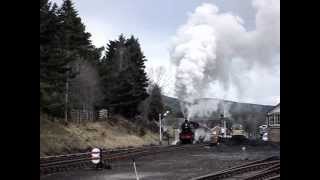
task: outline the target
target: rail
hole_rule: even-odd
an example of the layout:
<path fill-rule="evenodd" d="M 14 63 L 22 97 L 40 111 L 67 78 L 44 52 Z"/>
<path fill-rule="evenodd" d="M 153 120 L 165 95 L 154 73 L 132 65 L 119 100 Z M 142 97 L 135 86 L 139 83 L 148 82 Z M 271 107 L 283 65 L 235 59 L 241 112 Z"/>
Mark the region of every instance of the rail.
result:
<path fill-rule="evenodd" d="M 94 163 L 90 162 L 92 160 L 91 156 L 91 152 L 87 152 L 83 153 L 80 153 L 61 155 L 56 156 L 40 157 L 40 175 L 43 175 L 57 172 L 66 171 L 73 169 L 89 167 L 94 167 Z M 172 151 L 205 146 L 208 144 L 196 145 L 190 144 L 192 145 L 174 145 L 162 146 L 156 145 L 150 146 L 146 146 L 134 148 L 129 148 L 115 149 L 103 150 L 101 153 L 101 161 L 105 164 L 110 164 L 111 161 L 129 159 L 135 159 L 152 154 Z"/>
<path fill-rule="evenodd" d="M 253 175 L 249 177 L 247 177 L 247 180 L 266 179 L 266 178 L 277 177 L 280 173 L 280 160 L 275 158 L 276 157 L 271 157 L 266 159 L 252 162 L 237 166 L 233 167 L 213 173 L 202 176 L 197 177 L 192 179 L 193 180 L 214 180 L 223 179 L 237 175 L 242 174 L 244 174 L 253 171 L 259 171 Z"/>

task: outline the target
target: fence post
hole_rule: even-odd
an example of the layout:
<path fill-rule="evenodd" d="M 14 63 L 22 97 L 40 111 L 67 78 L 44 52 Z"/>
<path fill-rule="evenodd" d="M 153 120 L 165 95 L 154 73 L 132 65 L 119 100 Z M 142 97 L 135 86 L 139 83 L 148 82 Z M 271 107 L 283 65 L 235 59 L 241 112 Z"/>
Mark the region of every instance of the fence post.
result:
<path fill-rule="evenodd" d="M 77 118 L 76 122 L 79 123 L 80 121 L 80 111 L 79 110 L 75 111 L 77 112 Z"/>
<path fill-rule="evenodd" d="M 80 109 L 79 112 L 79 116 L 80 114 L 79 119 L 79 124 L 80 124 L 82 117 L 82 113 Z"/>

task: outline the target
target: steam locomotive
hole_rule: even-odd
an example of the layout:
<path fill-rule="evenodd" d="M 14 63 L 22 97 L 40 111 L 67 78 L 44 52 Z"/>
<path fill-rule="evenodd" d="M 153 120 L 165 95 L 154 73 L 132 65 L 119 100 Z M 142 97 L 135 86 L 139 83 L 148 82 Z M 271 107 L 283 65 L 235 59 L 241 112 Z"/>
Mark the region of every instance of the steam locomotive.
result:
<path fill-rule="evenodd" d="M 195 129 L 199 127 L 199 124 L 195 122 L 189 121 L 187 119 L 183 122 L 185 123 L 182 123 L 181 127 L 181 131 L 179 135 L 179 139 L 182 144 L 192 144 L 194 141 L 195 136 L 194 132 L 194 128 Z"/>

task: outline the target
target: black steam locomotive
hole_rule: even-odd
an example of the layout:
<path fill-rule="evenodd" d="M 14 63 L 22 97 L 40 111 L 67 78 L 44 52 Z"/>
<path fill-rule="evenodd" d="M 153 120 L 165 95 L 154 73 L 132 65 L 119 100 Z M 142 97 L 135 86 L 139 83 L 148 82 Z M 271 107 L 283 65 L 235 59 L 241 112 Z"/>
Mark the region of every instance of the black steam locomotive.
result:
<path fill-rule="evenodd" d="M 185 123 L 182 123 L 181 127 L 181 131 L 179 135 L 179 139 L 182 145 L 183 144 L 192 144 L 194 140 L 194 129 L 196 129 L 199 125 L 200 124 L 190 121 L 190 123 L 187 119 L 183 122 Z"/>

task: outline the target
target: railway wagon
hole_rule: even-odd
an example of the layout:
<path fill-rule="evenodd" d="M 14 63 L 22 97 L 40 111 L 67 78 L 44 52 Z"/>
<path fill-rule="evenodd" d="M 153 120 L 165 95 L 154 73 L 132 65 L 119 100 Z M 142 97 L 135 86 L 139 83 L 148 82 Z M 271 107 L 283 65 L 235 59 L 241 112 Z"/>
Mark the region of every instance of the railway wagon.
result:
<path fill-rule="evenodd" d="M 231 133 L 232 139 L 243 140 L 248 138 L 248 136 L 243 127 L 241 124 L 236 124 L 232 125 L 232 131 Z"/>

